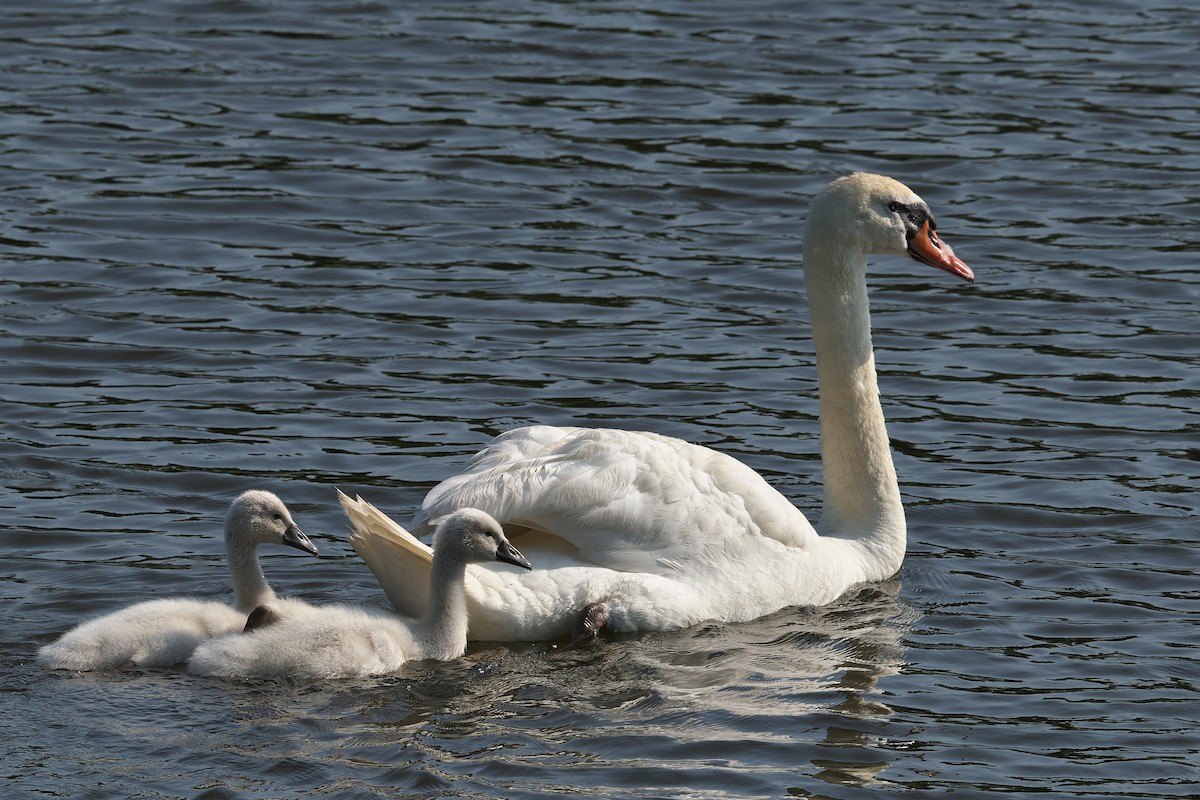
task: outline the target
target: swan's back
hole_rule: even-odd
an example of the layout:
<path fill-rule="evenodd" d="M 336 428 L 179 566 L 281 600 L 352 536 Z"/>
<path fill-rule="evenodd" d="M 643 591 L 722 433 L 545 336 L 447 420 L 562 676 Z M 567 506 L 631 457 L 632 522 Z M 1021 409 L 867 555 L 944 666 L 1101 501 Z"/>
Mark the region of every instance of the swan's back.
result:
<path fill-rule="evenodd" d="M 745 464 L 717 451 L 654 433 L 618 430 L 537 426 L 509 431 L 474 458 L 466 471 L 431 489 L 414 523 L 418 531 L 432 520 L 463 507 L 479 507 L 512 529 L 521 526 L 567 539 L 580 562 L 628 571 L 660 571 L 666 566 L 711 564 L 766 536 L 789 547 L 808 548 L 816 539 L 815 531 L 800 511 Z M 522 548 L 533 549 L 523 539 Z"/>
<path fill-rule="evenodd" d="M 188 670 L 194 674 L 226 678 L 260 678 L 287 677 L 307 679 L 323 679 L 384 674 L 394 671 L 408 660 L 425 657 L 410 625 L 386 612 L 343 605 L 321 606 L 310 614 L 290 618 L 244 634 L 237 633 L 201 643 L 188 662 Z"/>
<path fill-rule="evenodd" d="M 80 671 L 116 669 L 128 665 L 147 667 L 167 666 L 185 661 L 200 642 L 215 636 L 242 629 L 246 616 L 226 604 L 179 598 L 169 598 L 140 603 L 86 622 L 67 632 L 55 642 L 40 648 L 36 661 L 45 668 Z"/>
<path fill-rule="evenodd" d="M 36 663 L 46 668 L 79 671 L 111 670 L 127 666 L 144 667 L 165 667 L 185 662 L 200 644 L 213 638 L 242 631 L 247 623 L 247 614 L 225 603 L 184 598 L 168 598 L 138 603 L 85 622 L 66 632 L 58 640 L 39 649 Z M 273 598 L 270 605 L 277 619 L 299 618 L 313 613 L 314 606 L 295 598 Z"/>

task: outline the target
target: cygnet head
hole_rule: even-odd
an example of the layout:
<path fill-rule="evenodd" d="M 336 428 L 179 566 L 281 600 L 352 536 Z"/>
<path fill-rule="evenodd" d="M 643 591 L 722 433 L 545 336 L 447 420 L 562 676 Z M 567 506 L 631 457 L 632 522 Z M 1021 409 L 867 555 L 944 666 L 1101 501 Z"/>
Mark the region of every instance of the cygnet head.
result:
<path fill-rule="evenodd" d="M 482 563 L 498 561 L 530 569 L 531 565 L 507 539 L 500 524 L 491 516 L 480 510 L 469 508 L 459 510 L 440 519 L 437 524 L 433 539 L 435 558 L 439 555 L 452 558 L 460 563 Z"/>
<path fill-rule="evenodd" d="M 238 539 L 240 543 L 254 545 L 272 543 L 281 543 L 317 556 L 318 550 L 308 536 L 304 534 L 295 522 L 285 504 L 273 493 L 263 490 L 249 490 L 238 496 L 231 505 L 226 518 L 225 538 L 228 544 L 231 539 Z"/>
<path fill-rule="evenodd" d="M 907 186 L 889 177 L 867 173 L 853 173 L 831 182 L 814 200 L 809 214 L 806 247 L 814 250 L 853 248 L 864 254 L 907 255 L 920 262 L 946 271 L 968 281 L 975 280 L 973 272 L 936 233 L 936 222 L 926 203 Z"/>

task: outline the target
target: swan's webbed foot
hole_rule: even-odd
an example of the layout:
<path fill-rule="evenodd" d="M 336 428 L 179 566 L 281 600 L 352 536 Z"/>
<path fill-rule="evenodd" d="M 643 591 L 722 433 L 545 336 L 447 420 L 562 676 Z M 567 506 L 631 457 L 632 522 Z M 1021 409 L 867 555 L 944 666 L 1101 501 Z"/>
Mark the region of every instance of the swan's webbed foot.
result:
<path fill-rule="evenodd" d="M 245 633 L 261 628 L 266 627 L 279 621 L 281 617 L 270 605 L 261 605 L 253 609 L 248 616 L 243 631 Z"/>
<path fill-rule="evenodd" d="M 609 614 L 605 604 L 598 602 L 594 602 L 585 606 L 571 633 L 570 646 L 575 646 L 584 642 L 596 639 L 600 631 L 608 621 Z"/>

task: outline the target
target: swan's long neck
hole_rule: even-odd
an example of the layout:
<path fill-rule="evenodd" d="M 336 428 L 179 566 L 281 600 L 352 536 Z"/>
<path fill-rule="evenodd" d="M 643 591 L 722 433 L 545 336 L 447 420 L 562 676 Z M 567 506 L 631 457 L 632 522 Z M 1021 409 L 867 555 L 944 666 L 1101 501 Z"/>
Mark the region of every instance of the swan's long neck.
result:
<path fill-rule="evenodd" d="M 903 557 L 906 533 L 905 521 L 880 400 L 873 354 L 865 274 L 866 258 L 862 251 L 817 237 L 806 244 L 805 279 L 810 307 L 818 370 L 822 460 L 824 476 L 824 506 L 819 528 L 822 534 L 855 541 L 874 564 L 868 569 L 884 578 L 896 572 Z"/>
<path fill-rule="evenodd" d="M 240 611 L 248 613 L 258 606 L 272 602 L 276 597 L 263 572 L 257 555 L 256 544 L 232 530 L 226 532 L 226 550 L 228 565 L 231 573 L 234 596 L 234 606 Z"/>
<path fill-rule="evenodd" d="M 462 655 L 465 649 L 468 629 L 468 617 L 464 584 L 466 563 L 448 552 L 435 552 L 431 570 L 429 592 L 429 603 L 425 614 L 418 623 L 419 634 L 425 658 L 451 659 Z"/>

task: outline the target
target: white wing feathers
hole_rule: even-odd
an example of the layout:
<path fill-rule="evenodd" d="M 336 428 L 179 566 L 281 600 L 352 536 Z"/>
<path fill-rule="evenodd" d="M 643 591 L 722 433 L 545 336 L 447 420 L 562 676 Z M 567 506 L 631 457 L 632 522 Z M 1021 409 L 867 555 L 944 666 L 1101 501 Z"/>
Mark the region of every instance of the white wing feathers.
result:
<path fill-rule="evenodd" d="M 817 536 L 800 512 L 750 468 L 728 456 L 672 438 L 650 433 L 615 430 L 536 426 L 507 432 L 473 459 L 466 471 L 441 483 L 429 492 L 414 522 L 414 530 L 423 531 L 438 517 L 463 507 L 479 507 L 507 525 L 521 525 L 568 540 L 584 562 L 625 571 L 655 571 L 681 564 L 695 567 L 735 556 L 770 530 L 782 544 L 804 548 Z"/>

